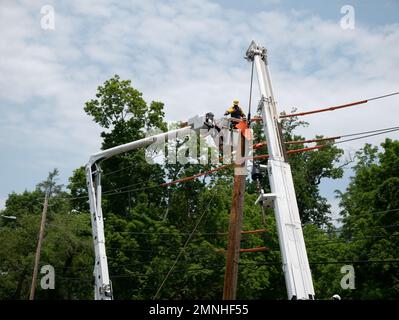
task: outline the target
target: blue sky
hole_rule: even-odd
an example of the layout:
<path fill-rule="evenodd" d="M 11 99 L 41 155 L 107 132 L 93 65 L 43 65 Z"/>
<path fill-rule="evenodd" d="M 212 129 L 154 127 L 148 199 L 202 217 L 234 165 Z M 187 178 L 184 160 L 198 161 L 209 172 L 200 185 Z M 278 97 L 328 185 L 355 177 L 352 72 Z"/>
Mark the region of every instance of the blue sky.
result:
<path fill-rule="evenodd" d="M 0 209 L 9 193 L 32 189 L 56 166 L 61 172 L 60 182 L 65 183 L 74 169 L 86 163 L 90 154 L 100 148 L 99 129 L 83 111 L 84 102 L 93 97 L 97 86 L 116 73 L 125 79 L 131 79 L 135 87 L 142 91 L 147 101 L 158 100 L 165 102 L 167 119 L 172 121 L 185 119 L 210 111 L 220 116 L 233 99 L 238 98 L 247 105 L 250 69 L 243 57 L 252 38 L 269 49 L 269 61 L 280 110 L 289 110 L 293 105 L 303 110 L 361 99 L 396 91 L 399 77 L 399 0 L 371 1 L 298 1 L 270 0 L 248 1 L 121 1 L 107 0 L 85 1 L 72 0 L 66 1 L 2 0 L 0 6 L 0 135 Z M 376 129 L 398 125 L 399 113 L 397 96 L 365 105 L 362 110 L 349 109 L 305 118 L 311 125 L 300 132 L 310 138 L 316 134 L 333 135 Z M 43 5 L 53 5 L 55 12 L 55 30 L 42 30 L 40 22 L 42 15 L 40 11 Z M 342 5 L 352 5 L 355 10 L 355 30 L 343 30 L 340 25 Z M 336 188 L 344 189 L 348 178 L 337 181 L 325 181 L 320 188 L 336 208 L 333 192 Z M 363 140 L 341 145 L 349 154 L 360 148 Z M 375 137 L 367 141 L 376 144 L 380 143 L 384 137 Z M 390 137 L 398 139 L 398 134 L 391 132 Z"/>

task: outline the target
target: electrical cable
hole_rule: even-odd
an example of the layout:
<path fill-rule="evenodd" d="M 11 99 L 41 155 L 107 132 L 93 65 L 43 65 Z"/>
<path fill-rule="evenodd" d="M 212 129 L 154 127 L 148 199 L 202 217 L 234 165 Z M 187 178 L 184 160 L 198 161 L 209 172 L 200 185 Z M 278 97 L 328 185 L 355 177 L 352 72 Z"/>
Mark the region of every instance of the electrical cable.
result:
<path fill-rule="evenodd" d="M 248 114 L 247 117 L 248 125 L 250 125 L 251 121 L 251 111 L 252 93 L 253 82 L 254 66 L 254 60 L 252 60 L 251 73 L 250 87 L 249 100 Z"/>
<path fill-rule="evenodd" d="M 399 94 L 399 92 L 395 92 L 393 93 L 392 93 L 363 100 L 349 103 L 330 107 L 308 111 L 289 114 L 284 114 L 280 115 L 280 118 L 296 117 L 301 116 L 329 111 L 333 111 L 339 109 L 350 107 L 358 105 L 367 103 L 367 102 L 392 96 L 397 95 Z"/>
<path fill-rule="evenodd" d="M 179 179 L 174 181 L 163 183 L 159 185 L 120 191 L 116 191 L 128 186 L 113 189 L 107 191 L 102 195 L 109 196 L 118 195 L 131 192 L 138 191 L 142 191 L 171 185 L 190 181 L 202 176 L 208 175 L 221 170 L 227 169 L 234 165 L 234 163 L 230 163 L 204 172 L 201 172 L 195 175 Z M 331 144 L 339 144 L 366 138 L 368 137 L 375 136 L 391 132 L 398 131 L 399 127 L 393 127 L 389 128 L 381 129 L 376 130 L 344 135 L 339 137 L 347 137 L 351 136 L 360 135 L 364 133 L 369 133 L 376 132 L 375 134 L 371 134 L 355 138 L 334 142 Z M 314 147 L 298 149 L 290 150 L 286 153 L 290 154 L 314 150 L 323 148 L 328 145 L 319 145 Z M 68 200 L 83 199 L 88 198 L 88 194 L 84 196 L 70 197 L 57 197 L 52 199 L 63 200 Z M 251 160 L 268 158 L 268 155 L 258 155 L 258 156 L 242 158 L 245 160 Z M 36 199 L 40 201 L 44 199 Z M 50 203 L 49 206 L 53 206 Z"/>
<path fill-rule="evenodd" d="M 207 212 L 214 198 L 215 194 L 218 192 L 214 192 L 213 194 L 212 192 L 212 196 L 206 208 L 198 220 L 193 230 L 187 239 L 183 247 L 180 251 L 175 261 L 168 272 L 158 289 L 155 294 L 153 298 L 154 301 L 158 296 L 166 281 L 172 272 L 176 265 L 182 254 L 185 250 L 188 244 L 199 225 L 202 220 L 204 216 Z"/>

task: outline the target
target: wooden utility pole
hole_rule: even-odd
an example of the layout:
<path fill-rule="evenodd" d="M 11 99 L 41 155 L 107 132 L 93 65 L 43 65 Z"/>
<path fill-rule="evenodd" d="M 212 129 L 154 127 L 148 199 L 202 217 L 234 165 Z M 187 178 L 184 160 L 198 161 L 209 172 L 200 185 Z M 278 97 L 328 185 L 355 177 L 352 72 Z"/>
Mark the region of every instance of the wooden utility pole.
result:
<path fill-rule="evenodd" d="M 238 269 L 240 250 L 241 233 L 243 216 L 243 207 L 245 187 L 246 177 L 244 173 L 245 167 L 245 161 L 239 157 L 245 157 L 245 139 L 240 132 L 239 141 L 241 152 L 237 150 L 236 164 L 235 166 L 233 191 L 228 236 L 228 245 L 226 259 L 226 270 L 224 280 L 223 300 L 235 300 L 236 296 L 238 273 Z"/>
<path fill-rule="evenodd" d="M 41 220 L 41 222 L 39 234 L 37 247 L 36 251 L 34 267 L 31 286 L 29 300 L 34 300 L 35 292 L 36 287 L 38 270 L 39 266 L 41 250 L 42 242 L 44 235 L 45 224 L 48 205 L 48 201 L 49 193 L 47 189 L 45 196 Z"/>
<path fill-rule="evenodd" d="M 55 169 L 49 173 L 47 180 L 42 182 L 38 185 L 41 189 L 42 187 L 45 191 L 45 196 L 42 213 L 39 233 L 37 247 L 35 256 L 35 260 L 31 286 L 30 291 L 29 300 L 34 300 L 38 271 L 39 266 L 42 243 L 44 236 L 45 225 L 46 221 L 46 217 L 48 206 L 48 201 L 53 192 L 57 193 L 61 190 L 62 186 L 57 186 L 54 180 L 57 175 L 58 177 L 58 171 L 59 170 Z"/>

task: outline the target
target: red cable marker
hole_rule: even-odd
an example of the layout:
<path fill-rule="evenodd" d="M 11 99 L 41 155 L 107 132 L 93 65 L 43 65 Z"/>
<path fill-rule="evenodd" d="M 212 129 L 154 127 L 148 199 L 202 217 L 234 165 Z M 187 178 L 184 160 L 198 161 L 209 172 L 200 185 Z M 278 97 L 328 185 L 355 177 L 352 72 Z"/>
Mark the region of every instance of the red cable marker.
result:
<path fill-rule="evenodd" d="M 399 92 L 395 92 L 393 93 L 384 95 L 359 101 L 331 107 L 304 112 L 295 113 L 291 114 L 284 115 L 280 115 L 280 118 L 286 118 L 290 117 L 301 116 L 329 111 L 333 111 L 335 110 L 353 106 L 357 105 L 364 104 L 370 101 L 380 99 L 399 94 Z"/>
<path fill-rule="evenodd" d="M 285 118 L 298 116 L 302 116 L 312 114 L 319 113 L 327 111 L 333 111 L 339 109 L 353 106 L 366 103 L 370 100 L 361 100 L 363 101 L 359 101 L 351 103 L 335 106 L 330 107 L 326 108 L 320 109 L 304 112 L 295 113 L 291 114 L 284 115 L 280 115 L 280 118 Z"/>
<path fill-rule="evenodd" d="M 160 187 L 163 187 L 176 184 L 178 183 L 190 181 L 202 176 L 208 175 L 218 171 L 226 169 L 234 165 L 236 163 L 232 163 L 230 164 L 222 165 L 222 166 L 209 170 L 210 171 L 201 172 L 195 175 L 183 178 L 169 182 L 161 184 Z M 306 148 L 297 149 L 288 151 L 287 154 L 292 154 L 296 153 L 309 151 L 322 148 L 325 145 L 320 145 L 318 146 L 317 146 Z M 261 155 L 252 157 L 248 157 L 242 158 L 242 161 L 249 160 L 262 159 L 267 158 L 270 156 L 266 154 L 267 155 Z"/>
<path fill-rule="evenodd" d="M 383 133 L 395 131 L 399 130 L 399 127 L 391 127 L 393 128 L 388 128 L 371 131 L 359 133 L 343 135 L 334 137 L 314 139 L 298 141 L 291 141 L 285 143 L 287 144 L 296 144 L 334 140 L 361 134 L 374 132 L 385 131 L 381 133 Z M 190 181 L 202 176 L 205 176 L 221 170 L 223 170 L 233 166 L 235 163 L 231 163 L 209 170 L 210 171 L 201 172 L 192 176 L 186 177 L 176 180 L 164 183 L 159 185 L 161 187 L 173 185 L 178 183 Z M 310 151 L 320 149 L 325 147 L 329 145 L 319 145 L 311 147 L 289 150 L 288 149 L 287 154 L 292 154 Z M 251 157 L 244 157 L 240 159 L 241 161 L 262 159 L 269 158 L 269 154 L 260 155 Z M 254 149 L 257 149 L 256 146 L 258 147 L 265 145 L 264 142 L 253 145 Z M 351 140 L 343 140 L 345 141 L 335 142 L 336 143 L 340 143 L 349 141 Z M 376 134 L 381 134 L 380 132 Z M 357 137 L 353 139 L 358 139 Z M 237 163 L 240 163 L 239 160 Z"/>

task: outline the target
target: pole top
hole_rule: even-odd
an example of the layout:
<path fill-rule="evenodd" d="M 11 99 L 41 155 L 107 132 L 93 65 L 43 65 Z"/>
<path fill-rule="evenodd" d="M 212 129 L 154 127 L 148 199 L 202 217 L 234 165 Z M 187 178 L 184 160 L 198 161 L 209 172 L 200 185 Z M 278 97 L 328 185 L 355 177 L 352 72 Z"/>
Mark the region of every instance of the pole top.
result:
<path fill-rule="evenodd" d="M 252 41 L 246 52 L 246 54 L 245 59 L 249 61 L 253 61 L 255 55 L 260 55 L 263 60 L 266 61 L 267 53 L 267 49 L 258 45 L 253 39 Z"/>

